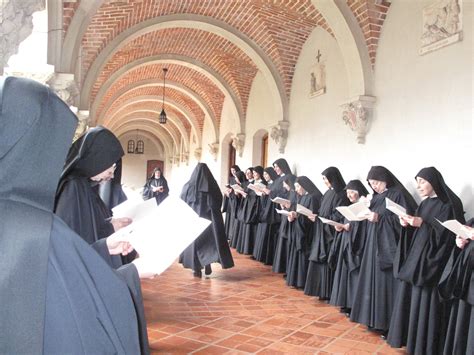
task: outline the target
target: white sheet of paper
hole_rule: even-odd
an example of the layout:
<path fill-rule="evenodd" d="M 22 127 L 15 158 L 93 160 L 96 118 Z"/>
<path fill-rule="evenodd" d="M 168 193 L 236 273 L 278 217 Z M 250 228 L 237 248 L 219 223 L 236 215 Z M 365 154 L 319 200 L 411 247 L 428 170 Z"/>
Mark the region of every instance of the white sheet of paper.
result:
<path fill-rule="evenodd" d="M 296 211 L 298 213 L 306 216 L 309 217 L 313 216 L 314 214 L 311 210 L 299 204 L 297 204 Z"/>
<path fill-rule="evenodd" d="M 340 228 L 344 227 L 344 224 L 339 223 L 332 220 L 321 217 L 317 217 L 322 221 L 322 223 L 331 225 L 337 227 L 342 227 Z"/>
<path fill-rule="evenodd" d="M 275 209 L 277 213 L 283 215 L 287 216 L 292 212 L 290 211 L 289 211 L 281 209 Z"/>
<path fill-rule="evenodd" d="M 348 206 L 342 206 L 336 207 L 336 211 L 337 209 L 344 217 L 350 221 L 361 221 L 367 219 L 368 214 L 372 213 L 371 212 L 370 210 L 364 202 L 358 202 Z"/>
<path fill-rule="evenodd" d="M 436 219 L 440 224 L 457 235 L 458 235 L 465 239 L 469 239 L 471 238 L 471 234 L 467 228 L 462 224 L 456 220 L 448 220 L 444 222 L 442 222 L 437 219 Z"/>
<path fill-rule="evenodd" d="M 140 219 L 151 213 L 151 210 L 156 209 L 158 206 L 154 197 L 145 201 L 141 200 L 127 200 L 112 209 L 113 215 L 114 218 L 127 217 L 131 218 L 135 221 Z"/>
<path fill-rule="evenodd" d="M 403 217 L 407 216 L 406 209 L 402 206 L 396 203 L 390 199 L 386 197 L 385 199 L 386 203 L 386 209 L 390 210 L 392 212 L 401 217 Z"/>
<path fill-rule="evenodd" d="M 129 241 L 139 254 L 144 263 L 148 265 L 148 270 L 153 270 L 154 273 L 160 274 L 164 271 L 172 264 L 185 248 L 189 246 L 211 223 L 211 221 L 200 217 L 183 201 L 179 197 L 173 196 L 168 196 L 158 207 L 154 201 L 156 208 L 149 209 L 149 213 L 116 233 L 124 233 Z"/>
<path fill-rule="evenodd" d="M 287 203 L 289 204 L 291 203 L 290 200 L 279 197 L 275 197 L 275 198 L 271 200 L 273 202 L 279 204 L 283 204 Z"/>

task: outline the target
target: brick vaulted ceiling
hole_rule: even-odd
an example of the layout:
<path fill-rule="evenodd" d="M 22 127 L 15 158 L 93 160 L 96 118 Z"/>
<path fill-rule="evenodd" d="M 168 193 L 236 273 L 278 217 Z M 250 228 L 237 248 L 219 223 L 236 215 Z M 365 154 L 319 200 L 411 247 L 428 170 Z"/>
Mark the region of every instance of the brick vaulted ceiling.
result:
<path fill-rule="evenodd" d="M 200 139 L 206 117 L 210 119 L 217 133 L 219 129 L 225 97 L 231 95 L 244 123 L 251 85 L 260 67 L 249 54 L 219 32 L 196 26 L 174 26 L 151 27 L 131 36 L 125 36 L 101 66 L 94 77 L 86 98 L 92 114 L 92 122 L 112 126 L 136 120 L 152 119 L 161 108 L 161 99 L 163 91 L 162 68 L 168 68 L 166 91 L 167 111 L 172 118 L 171 127 L 166 129 L 172 141 L 181 136 L 189 143 L 193 132 Z M 145 23 L 151 23 L 175 16 L 185 19 L 197 16 L 216 26 L 229 29 L 252 44 L 267 59 L 278 74 L 282 87 L 283 96 L 289 97 L 295 65 L 303 45 L 315 27 L 320 27 L 333 36 L 333 31 L 311 0 L 96 0 L 99 4 L 89 16 L 88 23 L 81 40 L 81 55 L 79 86 L 83 86 L 88 74 L 103 52 L 114 40 Z M 345 0 L 358 22 L 364 36 L 372 65 L 374 65 L 378 40 L 389 5 L 385 0 Z M 81 0 L 63 0 L 63 25 L 65 34 L 81 6 Z M 219 83 L 210 77 L 218 78 Z"/>

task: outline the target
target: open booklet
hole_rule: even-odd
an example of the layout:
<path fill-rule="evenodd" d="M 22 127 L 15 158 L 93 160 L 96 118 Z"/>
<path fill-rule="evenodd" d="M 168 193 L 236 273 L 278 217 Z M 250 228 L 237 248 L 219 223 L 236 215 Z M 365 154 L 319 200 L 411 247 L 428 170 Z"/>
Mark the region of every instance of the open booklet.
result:
<path fill-rule="evenodd" d="M 255 183 L 257 184 L 250 184 L 246 187 L 249 189 L 253 190 L 259 196 L 261 196 L 264 188 L 266 188 L 266 185 L 259 183 Z"/>
<path fill-rule="evenodd" d="M 291 204 L 291 201 L 290 200 L 279 197 L 275 197 L 275 198 L 271 200 L 273 202 L 279 204 Z"/>
<path fill-rule="evenodd" d="M 153 204 L 148 204 L 142 201 L 141 206 L 136 206 L 136 210 L 140 210 L 140 214 L 136 214 L 132 223 L 126 227 L 121 229 L 113 234 L 123 234 L 140 255 L 140 259 L 147 265 L 147 269 L 159 274 L 166 270 L 176 259 L 186 247 L 187 247 L 210 225 L 211 221 L 200 217 L 182 200 L 175 196 L 169 196 L 158 206 L 153 198 Z"/>
<path fill-rule="evenodd" d="M 340 227 L 343 228 L 344 226 L 345 225 L 340 223 L 332 220 L 321 217 L 317 217 L 321 220 L 322 223 L 331 225 L 336 227 Z"/>
<path fill-rule="evenodd" d="M 386 197 L 385 199 L 386 203 L 386 208 L 400 217 L 405 217 L 407 216 L 406 209 L 402 206 L 396 203 L 390 199 Z"/>
<path fill-rule="evenodd" d="M 287 216 L 292 212 L 290 211 L 289 211 L 281 209 L 275 209 L 277 213 L 283 215 Z"/>
<path fill-rule="evenodd" d="M 436 219 L 440 224 L 457 235 L 461 236 L 464 239 L 470 239 L 472 234 L 472 232 L 465 226 L 456 220 L 448 220 L 444 222 L 442 222 L 437 219 Z"/>
<path fill-rule="evenodd" d="M 315 214 L 309 209 L 299 204 L 297 204 L 296 211 L 298 213 L 304 215 L 308 217 L 313 217 Z"/>
<path fill-rule="evenodd" d="M 231 185 L 232 189 L 241 191 L 245 190 L 238 184 L 235 184 Z"/>
<path fill-rule="evenodd" d="M 361 221 L 367 219 L 368 215 L 372 212 L 371 211 L 363 200 L 359 202 L 355 203 L 348 206 L 342 206 L 336 207 L 336 210 L 340 212 L 347 220 L 352 221 Z"/>

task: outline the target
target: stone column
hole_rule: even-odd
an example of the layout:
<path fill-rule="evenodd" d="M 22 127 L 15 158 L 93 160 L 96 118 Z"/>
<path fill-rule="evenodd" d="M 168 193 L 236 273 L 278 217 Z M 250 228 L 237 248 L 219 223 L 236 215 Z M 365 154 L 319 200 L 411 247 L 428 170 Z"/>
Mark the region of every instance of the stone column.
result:
<path fill-rule="evenodd" d="M 369 128 L 370 120 L 372 116 L 372 112 L 376 98 L 371 96 L 360 96 L 348 102 L 341 105 L 343 111 L 342 118 L 346 125 L 348 125 L 352 131 L 356 133 L 357 143 L 361 144 L 365 144 L 365 138 Z"/>
<path fill-rule="evenodd" d="M 288 136 L 289 121 L 279 121 L 277 125 L 272 127 L 271 129 L 270 136 L 278 146 L 279 148 L 279 153 L 284 154 L 287 142 Z"/>
<path fill-rule="evenodd" d="M 33 29 L 32 14 L 45 8 L 45 0 L 2 0 L 0 3 L 0 74 L 3 74 L 3 70 L 12 54 L 16 54 L 20 43 L 31 34 Z"/>

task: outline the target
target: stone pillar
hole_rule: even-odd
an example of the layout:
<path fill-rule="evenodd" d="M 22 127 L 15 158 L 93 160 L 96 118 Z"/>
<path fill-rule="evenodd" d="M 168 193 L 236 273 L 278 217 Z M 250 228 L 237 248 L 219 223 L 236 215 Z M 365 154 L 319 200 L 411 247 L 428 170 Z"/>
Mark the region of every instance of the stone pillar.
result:
<path fill-rule="evenodd" d="M 0 3 L 0 74 L 3 74 L 3 70 L 12 54 L 16 54 L 20 43 L 31 34 L 33 29 L 32 14 L 45 8 L 45 0 L 2 0 Z"/>
<path fill-rule="evenodd" d="M 241 157 L 242 157 L 245 144 L 245 135 L 244 133 L 240 133 L 233 137 L 232 140 L 232 145 L 236 150 L 240 158 Z"/>
<path fill-rule="evenodd" d="M 360 96 L 352 100 L 347 103 L 342 104 L 343 112 L 342 118 L 346 125 L 349 125 L 350 129 L 357 134 L 356 135 L 357 143 L 361 144 L 365 144 L 365 138 L 368 131 L 369 126 L 372 115 L 372 111 L 376 98 L 371 96 Z"/>
<path fill-rule="evenodd" d="M 51 77 L 47 82 L 47 83 L 55 92 L 62 100 L 70 106 L 74 106 L 77 98 L 79 94 L 79 90 L 76 83 L 74 79 L 74 74 L 64 73 L 54 73 Z"/>
<path fill-rule="evenodd" d="M 270 136 L 278 146 L 279 148 L 279 153 L 284 154 L 287 142 L 288 136 L 289 121 L 279 121 L 277 125 L 272 127 L 271 129 Z"/>

